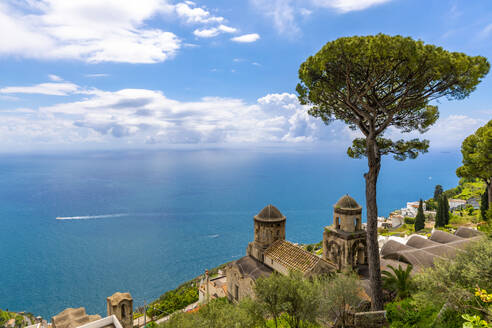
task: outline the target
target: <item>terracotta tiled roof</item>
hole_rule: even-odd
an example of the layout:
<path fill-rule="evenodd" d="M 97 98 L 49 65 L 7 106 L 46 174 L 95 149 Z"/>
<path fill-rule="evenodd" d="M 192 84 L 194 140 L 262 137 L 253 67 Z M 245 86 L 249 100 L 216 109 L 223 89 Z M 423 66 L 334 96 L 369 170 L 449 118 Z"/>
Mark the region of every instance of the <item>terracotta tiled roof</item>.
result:
<path fill-rule="evenodd" d="M 250 256 L 245 256 L 230 264 L 237 267 L 242 275 L 251 277 L 254 281 L 260 277 L 266 277 L 270 275 L 273 271 L 272 269 Z"/>
<path fill-rule="evenodd" d="M 315 267 L 319 262 L 324 260 L 317 256 L 287 241 L 283 240 L 277 240 L 265 251 L 265 255 L 280 263 L 286 267 L 290 270 L 298 271 L 305 273 L 309 271 Z"/>

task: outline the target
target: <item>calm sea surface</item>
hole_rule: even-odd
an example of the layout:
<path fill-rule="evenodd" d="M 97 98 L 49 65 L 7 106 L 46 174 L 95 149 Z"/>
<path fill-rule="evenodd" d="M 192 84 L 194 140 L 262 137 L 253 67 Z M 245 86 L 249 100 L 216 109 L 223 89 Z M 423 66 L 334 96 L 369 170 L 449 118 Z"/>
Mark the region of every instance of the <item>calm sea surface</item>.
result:
<path fill-rule="evenodd" d="M 183 151 L 86 153 L 74 155 L 0 155 L 0 308 L 18 311 L 26 310 L 48 318 L 68 307 L 86 307 L 88 313 L 105 315 L 105 298 L 117 291 L 130 291 L 137 306 L 149 301 L 209 268 L 243 256 L 247 243 L 253 238 L 252 217 L 269 203 L 276 205 L 287 217 L 287 239 L 294 242 L 312 243 L 321 240 L 323 227 L 332 223 L 332 205 L 347 192 L 365 207 L 363 174 L 367 168 L 365 160 L 352 160 L 342 153 L 235 151 Z M 458 180 L 454 173 L 461 160 L 460 154 L 436 152 L 403 162 L 397 162 L 389 158 L 383 162 L 378 189 L 379 215 L 387 215 L 391 210 L 405 206 L 405 202 L 432 197 L 434 184 L 442 184 L 445 189 L 455 186 Z M 79 217 L 71 220 L 56 220 L 56 217 Z"/>

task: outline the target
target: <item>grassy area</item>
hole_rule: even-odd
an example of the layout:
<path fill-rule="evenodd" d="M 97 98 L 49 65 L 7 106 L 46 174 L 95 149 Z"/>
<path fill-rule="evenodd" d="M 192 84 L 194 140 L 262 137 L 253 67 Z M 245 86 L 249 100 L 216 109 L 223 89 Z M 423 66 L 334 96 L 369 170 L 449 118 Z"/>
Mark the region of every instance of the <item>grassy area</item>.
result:
<path fill-rule="evenodd" d="M 147 315 L 151 318 L 157 319 L 178 311 L 195 302 L 198 301 L 198 286 L 203 275 L 197 277 L 182 284 L 176 288 L 168 291 L 162 295 L 156 300 L 149 304 L 147 310 Z M 209 274 L 211 278 L 218 277 L 218 270 L 224 270 L 228 263 L 219 265 L 219 266 L 209 270 Z M 140 308 L 135 311 L 134 318 L 137 318 L 143 315 L 143 309 Z"/>
<path fill-rule="evenodd" d="M 475 198 L 479 199 L 485 190 L 486 186 L 484 182 L 479 179 L 472 181 L 468 181 L 465 179 L 460 179 L 459 184 L 457 187 L 447 190 L 444 192 L 448 198 L 451 198 L 467 200 L 471 198 Z"/>
<path fill-rule="evenodd" d="M 475 209 L 463 209 L 465 210 L 455 211 L 451 213 L 450 214 L 450 222 L 449 220 L 450 225 L 456 225 L 456 226 L 460 225 L 471 224 L 469 223 L 475 224 L 481 221 L 480 218 L 480 211 L 479 209 L 473 210 Z"/>
<path fill-rule="evenodd" d="M 382 236 L 393 236 L 402 237 L 416 233 L 416 234 L 428 236 L 431 232 L 432 228 L 428 227 L 421 230 L 415 233 L 414 224 L 410 224 L 406 223 L 394 229 L 379 228 L 378 230 L 378 234 Z"/>
<path fill-rule="evenodd" d="M 322 255 L 322 241 L 321 241 L 317 243 L 307 244 L 302 244 L 300 245 L 301 247 L 309 252 L 319 255 L 320 251 Z"/>

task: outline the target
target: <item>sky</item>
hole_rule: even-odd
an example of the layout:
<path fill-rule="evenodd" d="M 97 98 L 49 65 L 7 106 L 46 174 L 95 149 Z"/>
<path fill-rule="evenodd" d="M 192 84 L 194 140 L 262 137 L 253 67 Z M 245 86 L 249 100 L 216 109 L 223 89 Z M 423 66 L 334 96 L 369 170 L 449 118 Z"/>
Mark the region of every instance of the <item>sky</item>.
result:
<path fill-rule="evenodd" d="M 241 1 L 99 0 L 3 0 L 0 5 L 0 152 L 25 152 L 51 150 L 101 149 L 234 147 L 255 148 L 265 146 L 346 149 L 357 134 L 338 121 L 327 127 L 307 114 L 307 108 L 299 104 L 295 90 L 298 79 L 297 72 L 301 63 L 320 49 L 325 43 L 345 36 L 378 34 L 402 35 L 440 46 L 447 50 L 492 58 L 492 0 L 245 0 Z M 491 96 L 492 78 L 490 73 L 467 99 L 458 101 L 440 100 L 440 119 L 423 137 L 431 140 L 431 149 L 447 149 L 458 150 L 463 139 L 492 118 Z M 418 136 L 414 134 L 401 136 L 398 131 L 388 130 L 388 136 L 395 138 Z"/>

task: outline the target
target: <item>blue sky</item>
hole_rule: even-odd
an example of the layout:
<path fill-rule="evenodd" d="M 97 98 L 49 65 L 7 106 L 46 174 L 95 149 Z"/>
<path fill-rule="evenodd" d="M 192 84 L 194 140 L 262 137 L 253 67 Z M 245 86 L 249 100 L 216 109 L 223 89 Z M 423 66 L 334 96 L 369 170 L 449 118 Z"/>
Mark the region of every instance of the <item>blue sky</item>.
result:
<path fill-rule="evenodd" d="M 307 115 L 306 109 L 296 101 L 297 68 L 310 55 L 314 54 L 327 42 L 343 36 L 383 33 L 408 36 L 441 46 L 448 50 L 492 58 L 492 2 L 484 0 L 470 1 L 438 0 L 430 1 L 408 0 L 253 0 L 235 1 L 106 0 L 7 0 L 0 3 L 0 68 L 3 76 L 0 82 L 0 152 L 41 150 L 188 147 L 255 147 L 266 145 L 285 147 L 328 147 L 345 149 L 356 134 L 339 122 L 327 127 Z M 441 118 L 426 136 L 434 148 L 458 149 L 462 139 L 492 117 L 490 101 L 491 79 L 489 75 L 467 100 L 450 102 L 443 100 L 439 103 Z M 390 137 L 402 137 L 395 131 L 389 131 Z"/>

